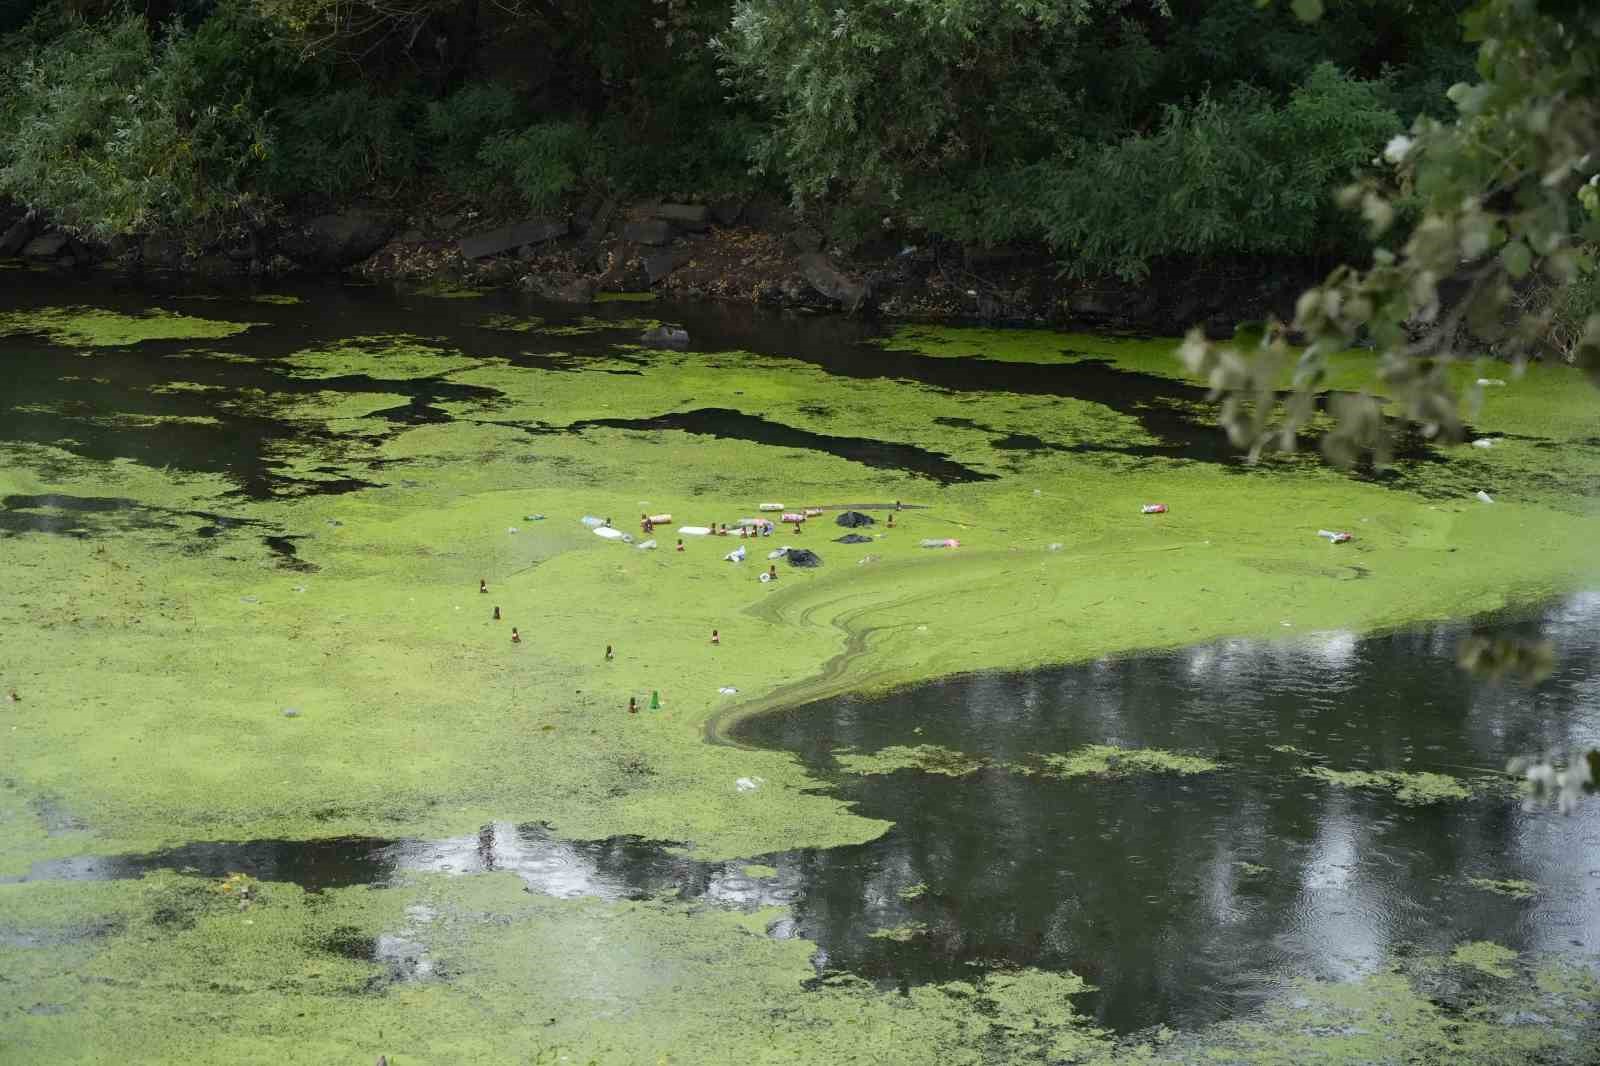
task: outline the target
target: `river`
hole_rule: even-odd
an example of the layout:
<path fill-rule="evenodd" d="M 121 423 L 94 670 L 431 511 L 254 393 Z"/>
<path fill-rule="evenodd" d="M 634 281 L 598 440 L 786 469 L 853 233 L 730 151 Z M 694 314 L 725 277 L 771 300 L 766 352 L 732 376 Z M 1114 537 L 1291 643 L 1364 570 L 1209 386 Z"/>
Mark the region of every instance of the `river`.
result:
<path fill-rule="evenodd" d="M 215 880 L 238 872 L 318 893 L 404 883 L 411 875 L 513 872 L 538 895 L 617 902 L 665 899 L 744 912 L 776 907 L 764 935 L 810 942 L 815 979 L 850 973 L 891 991 L 1034 968 L 1086 979 L 1078 1010 L 1124 1035 L 1164 1024 L 1192 1029 L 1250 1014 L 1297 977 L 1344 983 L 1380 972 L 1395 959 L 1488 940 L 1537 957 L 1591 958 L 1600 942 L 1600 811 L 1590 802 L 1569 817 L 1525 802 L 1502 771 L 1509 757 L 1600 743 L 1600 596 L 1564 572 L 1510 588 L 1511 606 L 1360 630 L 1301 623 L 1302 598 L 1255 606 L 1255 636 L 1160 637 L 1165 649 L 1070 655 L 1068 665 L 970 671 L 827 696 L 735 718 L 713 757 L 786 763 L 836 817 L 891 823 L 865 841 L 697 858 L 694 837 L 569 836 L 550 826 L 568 820 L 503 798 L 477 831 L 440 836 L 395 833 L 364 815 L 329 814 L 335 834 L 255 832 L 279 824 L 247 804 L 203 835 L 157 833 L 148 849 L 10 843 L 9 885 L 59 886 L 139 878 L 163 869 Z M 844 499 L 925 497 L 1039 480 L 1029 462 L 1113 464 L 1117 474 L 1209 468 L 1256 480 L 1211 425 L 1200 387 L 1093 356 L 1066 363 L 931 358 L 882 348 L 879 324 L 711 307 L 618 302 L 580 313 L 495 295 L 447 300 L 352 286 L 202 294 L 110 285 L 64 294 L 52 277 L 12 271 L 0 310 L 0 346 L 9 378 L 0 402 L 0 439 L 28 490 L 0 494 L 0 551 L 62 540 L 161 560 L 164 575 L 232 564 L 271 574 L 281 590 L 341 579 L 330 540 L 349 519 L 296 509 L 402 490 L 427 493 L 432 470 L 484 462 L 421 444 L 401 458 L 391 450 L 430 431 L 488 425 L 542 448 L 555 438 L 647 441 L 652 436 L 814 455 L 861 472 Z M 622 401 L 629 382 L 668 357 L 727 382 L 732 351 L 772 362 L 738 371 L 778 396 L 802 372 L 841 383 L 801 424 L 764 403 L 738 408 L 749 386 L 703 397 L 686 370 L 681 395 L 651 411 Z M 1537 685 L 1473 677 L 1456 665 L 1459 642 L 1474 634 L 1549 641 L 1555 665 Z M 1354 474 L 1338 483 L 1424 502 L 1458 492 L 1467 464 L 1412 438 L 1399 475 Z M 867 432 L 879 415 L 848 412 L 850 389 L 912 389 L 935 398 L 949 447 L 909 434 Z M 33 808 L 53 839 L 93 830 L 95 819 L 41 760 Z M 1030 403 L 1093 405 L 1118 431 L 1049 439 Z M 1382 559 L 1353 554 L 1306 572 L 1351 590 L 1385 578 Z M 631 342 L 658 317 L 689 329 L 688 353 L 654 353 Z M 576 381 L 590 391 L 558 418 L 510 410 Z M 383 963 L 398 941 L 378 935 L 353 940 L 355 957 Z M 202 480 L 193 496 L 146 487 L 150 471 L 176 485 Z M 832 525 L 810 544 L 844 568 Z M 631 740 L 641 779 L 657 774 L 647 742 Z M 950 616 L 902 619 L 906 642 Z M 478 374 L 489 363 L 522 374 L 513 388 Z M 216 321 L 256 324 L 229 336 L 194 336 Z M 527 557 L 530 570 L 573 551 L 572 541 Z M 539 467 L 536 478 L 587 480 L 569 465 Z M 248 624 L 260 631 L 313 624 L 266 615 Z M 384 556 L 366 553 L 361 572 L 387 582 Z M 20 636 L 30 618 L 20 600 L 6 623 Z M 206 668 L 197 661 L 179 668 L 197 685 Z M 335 812 L 336 787 L 314 797 Z M 304 402 L 339 410 L 307 418 Z M 143 839 L 123 826 L 109 840 Z"/>

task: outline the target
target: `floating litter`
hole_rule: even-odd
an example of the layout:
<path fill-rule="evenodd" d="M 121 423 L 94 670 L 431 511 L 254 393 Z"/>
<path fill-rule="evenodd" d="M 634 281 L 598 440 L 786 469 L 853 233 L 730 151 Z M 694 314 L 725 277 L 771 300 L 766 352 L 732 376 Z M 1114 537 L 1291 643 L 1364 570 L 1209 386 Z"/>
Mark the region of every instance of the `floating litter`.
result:
<path fill-rule="evenodd" d="M 696 526 L 683 526 L 678 528 L 677 532 L 682 535 L 697 536 L 702 536 L 709 535 L 711 531 L 710 527 Z"/>
<path fill-rule="evenodd" d="M 946 538 L 944 539 L 926 539 L 921 542 L 921 547 L 926 548 L 954 548 L 959 547 L 959 541 L 953 538 Z"/>
<path fill-rule="evenodd" d="M 506 531 L 510 534 L 515 534 L 519 532 L 519 529 L 516 527 L 508 527 Z"/>
<path fill-rule="evenodd" d="M 768 560 L 775 560 L 783 557 L 789 552 L 790 547 L 785 545 L 768 553 Z"/>
<path fill-rule="evenodd" d="M 1159 503 L 1144 505 L 1141 509 L 1141 513 L 1146 514 L 1154 514 L 1165 513 L 1168 511 L 1167 504 Z"/>
<path fill-rule="evenodd" d="M 1477 448 L 1484 449 L 1488 449 L 1494 446 L 1497 441 L 1493 438 L 1480 438 L 1472 441 L 1471 446 Z"/>
<path fill-rule="evenodd" d="M 240 602 L 248 604 L 255 604 L 260 602 L 258 597 L 251 595 L 248 595 L 240 597 Z"/>
<path fill-rule="evenodd" d="M 636 549 L 641 550 L 652 550 L 657 548 L 657 541 L 652 538 L 639 543 L 635 545 Z"/>
<path fill-rule="evenodd" d="M 1048 545 L 1048 550 L 1054 552 L 1059 551 L 1063 548 L 1063 544 L 1060 542 L 1053 542 Z"/>
<path fill-rule="evenodd" d="M 299 717 L 301 713 L 299 709 L 290 707 L 283 709 L 282 714 L 284 717 L 293 718 Z"/>
<path fill-rule="evenodd" d="M 625 534 L 621 531 L 612 527 L 599 526 L 592 529 L 594 534 L 603 538 L 612 540 L 625 538 Z"/>
<path fill-rule="evenodd" d="M 546 516 L 543 514 L 534 513 L 534 514 L 525 515 L 524 520 L 527 521 L 540 521 L 545 520 Z"/>
<path fill-rule="evenodd" d="M 737 687 L 729 686 L 721 686 L 718 690 L 721 695 L 733 695 L 738 693 Z"/>
<path fill-rule="evenodd" d="M 759 778 L 741 777 L 736 780 L 735 785 L 738 791 L 743 792 L 753 791 L 758 788 L 763 779 Z"/>
<path fill-rule="evenodd" d="M 605 524 L 603 519 L 590 515 L 585 515 L 579 520 L 582 524 L 588 527 L 593 528 L 601 527 Z"/>
<path fill-rule="evenodd" d="M 744 547 L 741 547 L 725 555 L 725 560 L 737 563 L 744 561 L 746 554 Z"/>
<path fill-rule="evenodd" d="M 1495 378 L 1478 378 L 1476 384 L 1480 386 L 1506 386 L 1506 381 Z"/>
<path fill-rule="evenodd" d="M 296 586 L 291 590 L 296 593 L 303 593 L 307 591 L 306 586 Z"/>
<path fill-rule="evenodd" d="M 1492 497 L 1486 491 L 1480 490 L 1475 493 L 1476 498 L 1482 502 L 1487 503 L 1493 503 L 1494 501 Z"/>
<path fill-rule="evenodd" d="M 762 503 L 758 505 L 758 510 L 763 511 L 780 511 L 784 510 L 785 505 L 781 503 Z"/>
<path fill-rule="evenodd" d="M 764 572 L 759 575 L 760 583 L 769 583 L 772 579 L 772 574 Z"/>
<path fill-rule="evenodd" d="M 1326 538 L 1332 543 L 1343 543 L 1352 540 L 1352 534 L 1340 531 L 1318 530 L 1316 535 Z"/>

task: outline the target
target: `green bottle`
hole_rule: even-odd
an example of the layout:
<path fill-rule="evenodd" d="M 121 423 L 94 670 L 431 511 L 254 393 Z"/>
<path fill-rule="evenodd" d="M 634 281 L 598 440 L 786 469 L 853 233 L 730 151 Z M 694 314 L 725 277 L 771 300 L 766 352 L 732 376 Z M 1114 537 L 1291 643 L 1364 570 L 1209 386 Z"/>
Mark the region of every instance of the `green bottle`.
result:
<path fill-rule="evenodd" d="M 659 690 L 652 690 L 652 693 L 650 707 L 651 710 L 656 710 L 660 708 Z"/>

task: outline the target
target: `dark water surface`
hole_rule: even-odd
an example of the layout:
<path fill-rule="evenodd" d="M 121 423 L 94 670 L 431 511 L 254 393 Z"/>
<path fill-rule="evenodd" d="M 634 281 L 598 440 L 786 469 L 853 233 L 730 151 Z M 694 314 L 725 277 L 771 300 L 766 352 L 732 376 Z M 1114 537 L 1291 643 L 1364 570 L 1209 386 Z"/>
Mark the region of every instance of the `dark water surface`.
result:
<path fill-rule="evenodd" d="M 130 458 L 150 466 L 229 476 L 243 498 L 352 492 L 393 479 L 378 469 L 308 480 L 283 473 L 271 453 L 279 441 L 315 442 L 319 431 L 232 401 L 252 394 L 399 393 L 409 401 L 383 413 L 399 432 L 410 425 L 450 420 L 439 401 L 495 401 L 498 391 L 433 377 L 398 380 L 361 374 L 316 379 L 291 376 L 280 360 L 298 351 L 346 345 L 354 338 L 400 338 L 509 362 L 534 372 L 580 372 L 600 357 L 648 365 L 654 352 L 618 352 L 613 346 L 639 340 L 638 318 L 662 318 L 689 330 L 691 351 L 745 351 L 800 360 L 836 376 L 914 381 L 954 393 L 995 391 L 1095 401 L 1136 420 L 1158 444 L 1109 444 L 1092 440 L 1045 440 L 994 431 L 997 448 L 1115 454 L 1135 459 L 1185 459 L 1247 469 L 1215 424 L 1203 388 L 1086 357 L 1067 365 L 1034 365 L 975 358 L 934 358 L 877 347 L 884 325 L 857 318 L 799 315 L 712 303 L 618 302 L 579 307 L 543 303 L 509 293 L 491 293 L 475 299 L 437 299 L 369 285 L 298 281 L 272 284 L 269 292 L 303 298 L 297 306 L 254 303 L 244 288 L 201 293 L 100 279 L 91 283 L 31 271 L 6 271 L 0 291 L 0 312 L 86 305 L 136 315 L 158 308 L 198 317 L 261 324 L 245 333 L 222 339 L 148 341 L 115 350 L 115 360 L 27 336 L 0 336 L 0 357 L 26 352 L 26 358 L 5 358 L 8 379 L 0 394 L 0 439 L 56 445 L 91 459 Z M 814 433 L 745 411 L 715 420 L 716 435 L 818 451 L 947 483 L 992 478 L 939 454 L 900 443 Z M 1400 457 L 1433 465 L 1457 463 L 1473 488 L 1488 487 L 1471 456 L 1455 459 L 1409 436 L 1400 442 Z M 539 317 L 549 328 L 612 321 L 618 327 L 565 336 L 489 328 L 496 316 Z M 664 421 L 647 419 L 632 427 L 712 431 L 704 412 L 663 412 Z M 142 427 L 128 421 L 146 416 L 219 418 L 219 424 L 175 422 Z M 193 382 L 205 391 L 163 391 L 169 381 Z"/>
<path fill-rule="evenodd" d="M 1569 818 L 1497 796 L 1411 807 L 1388 794 L 1349 790 L 1303 776 L 1304 768 L 1434 771 L 1465 778 L 1502 768 L 1510 756 L 1600 740 L 1600 595 L 1587 593 L 1534 612 L 1362 637 L 1334 632 L 1273 642 L 1233 640 L 1020 674 L 979 676 L 923 685 L 881 697 L 836 699 L 747 721 L 736 732 L 742 742 L 794 751 L 822 775 L 835 770 L 834 750 L 932 744 L 1005 762 L 1102 743 L 1197 752 L 1224 764 L 1208 775 L 1050 780 L 990 768 L 959 778 L 914 771 L 840 778 L 837 788 L 862 814 L 897 821 L 888 835 L 864 847 L 821 852 L 802 859 L 806 889 L 795 910 L 799 932 L 818 941 L 827 964 L 898 981 L 958 977 L 979 962 L 1071 969 L 1101 989 L 1092 1001 L 1101 1022 L 1119 1027 L 1209 1020 L 1250 1004 L 1286 973 L 1338 979 L 1368 972 L 1392 952 L 1447 949 L 1461 940 L 1490 939 L 1521 949 L 1600 948 L 1600 813 L 1592 802 Z M 1556 672 L 1535 688 L 1473 680 L 1454 663 L 1457 642 L 1474 631 L 1549 638 L 1558 652 Z M 1471 885 L 1470 878 L 1535 881 L 1538 897 L 1523 902 Z M 909 921 L 925 923 L 928 933 L 901 944 L 867 935 Z M 919 899 L 902 898 L 915 885 L 927 885 Z M 1313 757 L 1273 750 L 1289 744 Z"/>
<path fill-rule="evenodd" d="M 1248 1007 L 1287 974 L 1353 977 L 1396 952 L 1439 949 L 1479 937 L 1536 950 L 1600 949 L 1600 803 L 1566 819 L 1498 795 L 1421 807 L 1305 778 L 1305 767 L 1436 771 L 1465 776 L 1498 770 L 1512 754 L 1600 741 L 1600 594 L 1477 622 L 1479 629 L 1549 637 L 1558 653 L 1556 673 L 1533 689 L 1471 680 L 1454 665 L 1455 645 L 1474 623 L 1431 625 L 1370 637 L 1335 634 L 1224 642 L 1026 673 L 945 680 L 878 697 L 834 699 L 743 723 L 738 741 L 794 752 L 863 814 L 896 823 L 884 837 L 863 846 L 755 857 L 777 875 L 747 874 L 744 863 L 697 863 L 664 844 L 631 840 L 563 841 L 538 824 L 494 823 L 476 835 L 441 841 L 350 839 L 190 844 L 149 855 L 74 858 L 36 865 L 30 878 L 126 878 L 164 867 L 218 877 L 237 870 L 314 889 L 383 882 L 406 870 L 515 871 L 537 892 L 616 899 L 669 893 L 731 905 L 786 904 L 793 913 L 770 931 L 816 941 L 818 971 L 849 970 L 893 985 L 964 977 L 996 965 L 1073 970 L 1099 988 L 1083 1005 L 1115 1028 L 1207 1021 Z M 331 390 L 405 394 L 410 402 L 388 413 L 396 428 L 447 417 L 437 402 L 497 398 L 495 391 L 440 380 L 294 379 L 279 360 L 292 352 L 400 332 L 542 373 L 572 373 L 636 334 L 635 326 L 570 338 L 500 332 L 482 327 L 488 313 L 538 314 L 558 326 L 581 312 L 502 297 L 440 301 L 354 286 L 304 287 L 299 307 L 167 298 L 144 289 L 75 289 L 55 277 L 9 272 L 0 310 L 85 303 L 137 313 L 155 304 L 194 315 L 271 324 L 227 340 L 147 342 L 102 358 L 26 337 L 0 337 L 0 442 L 48 443 L 80 456 L 227 475 L 240 497 L 358 491 L 403 477 L 403 468 L 329 468 L 327 480 L 297 480 L 274 465 L 274 445 L 307 437 L 306 425 L 217 404 L 220 396 Z M 616 304 L 582 310 L 599 318 L 663 317 L 688 327 L 696 349 L 791 356 L 843 376 L 908 378 L 951 391 L 1002 390 L 1092 399 L 1134 416 L 1163 443 L 1136 453 L 1235 464 L 1190 386 L 1097 363 L 1039 366 L 922 358 L 869 347 L 876 326 L 842 318 L 805 319 L 715 306 Z M 1224 764 L 1212 775 L 1053 780 L 989 768 L 958 778 L 907 770 L 878 776 L 841 775 L 835 753 L 930 743 L 1004 763 L 1099 743 L 1200 752 Z M 301 566 L 292 532 L 220 513 L 162 511 L 122 497 L 11 496 L 0 499 L 0 538 L 27 530 L 88 537 L 144 525 L 201 526 L 202 538 L 236 529 L 261 538 L 286 566 Z M 941 455 L 891 442 L 822 436 L 744 412 L 705 420 L 666 411 L 661 425 L 812 448 L 946 482 L 988 477 Z M 1470 878 L 1532 880 L 1540 892 L 1524 902 L 1472 886 Z M 132 425 L 125 415 L 213 416 L 219 424 Z M 1092 448 L 1094 443 L 1007 438 L 1012 448 Z M 161 391 L 172 380 L 215 386 L 210 392 Z M 872 936 L 914 924 L 921 931 L 904 941 Z"/>

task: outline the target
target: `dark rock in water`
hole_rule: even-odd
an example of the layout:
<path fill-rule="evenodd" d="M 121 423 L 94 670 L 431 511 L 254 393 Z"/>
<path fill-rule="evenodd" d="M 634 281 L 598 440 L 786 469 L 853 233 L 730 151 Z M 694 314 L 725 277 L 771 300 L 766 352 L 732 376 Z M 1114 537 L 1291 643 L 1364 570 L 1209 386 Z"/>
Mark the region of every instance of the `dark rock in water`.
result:
<path fill-rule="evenodd" d="M 494 229 L 463 238 L 459 243 L 461 253 L 465 258 L 474 259 L 513 250 L 525 245 L 538 244 L 564 236 L 569 232 L 569 224 L 564 220 L 540 218 Z"/>
<path fill-rule="evenodd" d="M 32 238 L 36 227 L 36 217 L 32 212 L 28 212 L 11 224 L 0 237 L 0 258 L 7 258 L 17 256 Z"/>
<path fill-rule="evenodd" d="M 22 249 L 22 257 L 32 259 L 53 259 L 67 249 L 71 239 L 65 234 L 54 231 L 31 239 Z"/>
<path fill-rule="evenodd" d="M 710 209 L 704 205 L 676 204 L 667 203 L 658 205 L 653 213 L 656 218 L 671 222 L 679 228 L 690 231 L 703 231 L 709 227 L 710 217 Z"/>
<path fill-rule="evenodd" d="M 622 230 L 622 238 L 627 241 L 656 246 L 668 244 L 674 235 L 671 223 L 658 219 L 629 221 Z"/>
<path fill-rule="evenodd" d="M 845 511 L 837 516 L 835 520 L 837 525 L 849 528 L 856 528 L 875 524 L 875 519 L 863 513 L 855 511 Z"/>
<path fill-rule="evenodd" d="M 277 242 L 282 253 L 297 264 L 307 268 L 335 270 L 354 265 L 368 258 L 386 243 L 394 229 L 394 222 L 388 215 L 373 209 L 355 208 L 344 212 L 320 216 L 293 228 Z"/>
<path fill-rule="evenodd" d="M 687 262 L 690 257 L 685 253 L 669 251 L 660 251 L 644 257 L 643 263 L 647 279 L 652 286 L 669 275 Z"/>
<path fill-rule="evenodd" d="M 806 568 L 813 568 L 821 565 L 822 561 L 820 557 L 813 552 L 807 549 L 790 548 L 785 554 L 785 558 L 791 566 Z"/>
<path fill-rule="evenodd" d="M 872 537 L 859 534 L 848 534 L 844 536 L 835 539 L 834 543 L 847 544 L 871 543 L 873 539 Z"/>
<path fill-rule="evenodd" d="M 806 281 L 823 296 L 843 304 L 846 310 L 855 311 L 863 304 L 869 292 L 866 283 L 851 278 L 839 271 L 827 256 L 820 253 L 810 253 L 799 257 L 797 262 Z"/>
<path fill-rule="evenodd" d="M 640 339 L 641 343 L 651 347 L 681 349 L 686 348 L 689 342 L 689 336 L 686 330 L 667 326 L 659 326 L 642 334 Z"/>

